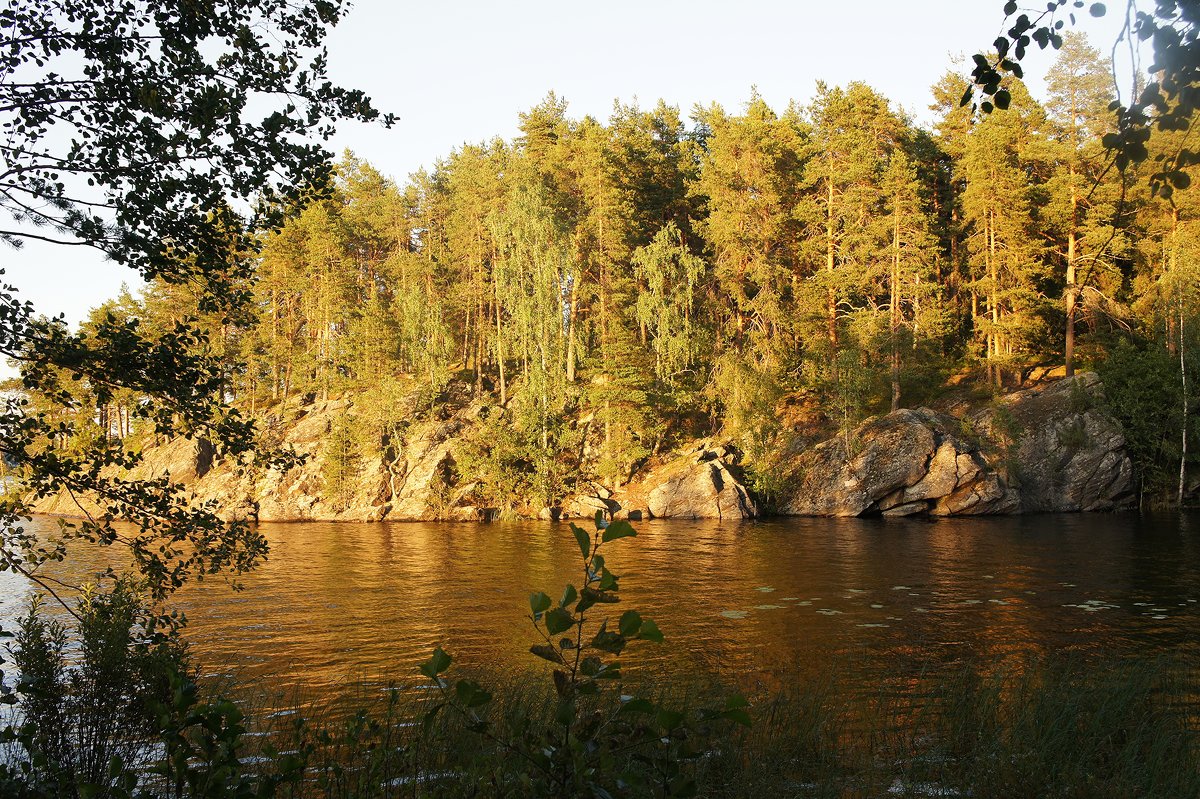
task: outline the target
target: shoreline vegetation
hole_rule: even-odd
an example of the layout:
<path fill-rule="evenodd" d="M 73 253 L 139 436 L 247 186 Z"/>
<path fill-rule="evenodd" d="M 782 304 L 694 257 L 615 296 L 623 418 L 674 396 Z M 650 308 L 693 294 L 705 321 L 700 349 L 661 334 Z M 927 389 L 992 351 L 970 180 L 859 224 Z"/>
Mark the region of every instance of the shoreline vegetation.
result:
<path fill-rule="evenodd" d="M 750 699 L 752 727 L 720 740 L 693 766 L 701 796 L 736 799 L 783 794 L 798 797 L 990 797 L 996 799 L 1058 795 L 1115 799 L 1192 796 L 1200 789 L 1194 675 L 1165 658 L 1128 662 L 1087 663 L 1059 654 L 1003 663 L 968 663 L 930 675 L 914 675 L 905 687 L 892 693 L 837 677 L 806 680 L 784 689 L 736 685 Z M 415 729 L 430 703 L 420 690 L 402 690 L 331 711 L 319 702 L 290 706 L 258 728 L 243 757 L 261 759 L 264 743 L 288 751 L 315 737 L 313 727 L 330 731 L 322 752 L 313 756 L 314 795 L 325 797 L 432 797 L 505 796 L 484 788 L 498 771 L 493 752 L 481 747 L 449 718 L 436 721 L 424 734 Z M 524 715 L 550 714 L 554 700 L 530 679 L 513 678 L 496 691 L 499 702 L 493 717 L 513 725 Z M 730 692 L 729 685 L 698 683 L 693 685 L 641 686 L 659 698 L 684 703 Z M 394 761 L 371 760 L 372 739 L 382 740 L 388 730 L 402 742 Z M 349 771 L 342 785 L 319 786 L 335 763 Z"/>
<path fill-rule="evenodd" d="M 516 518 L 551 520 L 588 519 L 598 511 L 617 519 L 706 518 L 733 520 L 774 516 L 949 516 L 1121 510 L 1148 503 L 1120 421 L 1096 373 L 1081 372 L 1070 378 L 1043 378 L 1018 391 L 996 397 L 958 398 L 936 404 L 940 409 L 903 409 L 867 419 L 855 428 L 819 441 L 825 433 L 794 434 L 787 452 L 775 456 L 773 483 L 766 484 L 742 445 L 721 436 L 685 442 L 675 449 L 650 456 L 626 484 L 607 484 L 576 472 L 547 500 L 515 493 L 500 498 L 480 486 L 476 447 L 489 436 L 491 406 L 460 381 L 432 414 L 414 413 L 392 458 L 356 456 L 348 465 L 339 460 L 342 448 L 330 444 L 330 435 L 362 413 L 362 397 L 352 392 L 323 401 L 298 399 L 273 411 L 268 420 L 277 445 L 299 456 L 300 462 L 281 472 L 218 457 L 208 441 L 179 439 L 146 447 L 131 478 L 169 478 L 225 518 L 258 521 L 490 521 Z M 34 504 L 35 513 L 70 516 L 99 509 L 65 491 Z"/>

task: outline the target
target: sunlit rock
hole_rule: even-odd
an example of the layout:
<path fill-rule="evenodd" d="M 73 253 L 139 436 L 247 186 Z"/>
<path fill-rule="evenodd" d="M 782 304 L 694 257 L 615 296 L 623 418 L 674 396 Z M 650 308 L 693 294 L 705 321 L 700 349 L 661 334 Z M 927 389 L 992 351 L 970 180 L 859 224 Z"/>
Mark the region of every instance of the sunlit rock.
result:
<path fill-rule="evenodd" d="M 738 519 L 755 518 L 760 514 L 757 504 L 741 481 L 740 471 L 737 467 L 737 451 L 726 445 L 713 445 L 706 441 L 684 451 L 661 466 L 650 471 L 635 488 L 617 497 L 620 504 L 645 508 L 651 516 L 658 518 L 701 518 Z"/>
<path fill-rule="evenodd" d="M 1049 511 L 1107 510 L 1127 506 L 1133 497 L 1133 473 L 1120 425 L 1102 410 L 1102 387 L 1097 375 L 1086 373 L 1005 396 L 986 409 L 959 418 L 924 408 L 899 410 L 870 420 L 847 434 L 826 441 L 799 455 L 781 510 L 788 515 L 858 516 L 878 513 L 889 517 L 922 514 L 940 516 Z"/>

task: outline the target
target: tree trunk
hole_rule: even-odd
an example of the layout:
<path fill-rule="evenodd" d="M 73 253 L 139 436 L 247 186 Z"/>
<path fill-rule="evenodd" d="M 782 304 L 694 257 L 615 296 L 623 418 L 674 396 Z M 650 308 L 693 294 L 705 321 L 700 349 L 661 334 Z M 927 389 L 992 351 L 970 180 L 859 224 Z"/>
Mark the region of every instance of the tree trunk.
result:
<path fill-rule="evenodd" d="M 578 299 L 578 288 L 580 281 L 580 275 L 576 273 L 573 277 L 570 293 L 567 331 L 566 352 L 566 379 L 569 384 L 575 382 L 576 374 L 576 337 Z"/>
<path fill-rule="evenodd" d="M 1077 218 L 1078 198 L 1074 182 L 1074 165 L 1070 169 L 1071 188 L 1071 225 L 1068 237 L 1065 296 L 1066 312 L 1065 337 L 1064 347 L 1065 374 L 1068 378 L 1074 375 L 1075 326 L 1076 321 L 1077 283 L 1076 263 L 1077 259 Z"/>
<path fill-rule="evenodd" d="M 1002 387 L 1002 376 L 1000 366 L 997 361 L 1000 354 L 999 330 L 1000 316 L 998 289 L 999 282 L 996 258 L 996 238 L 994 212 L 988 217 L 988 243 L 989 247 L 988 266 L 990 284 L 989 289 L 989 310 L 991 318 L 991 329 L 989 333 L 989 357 L 992 361 L 989 371 L 992 376 L 994 386 L 998 389 Z"/>
<path fill-rule="evenodd" d="M 900 353 L 898 336 L 901 322 L 899 288 L 901 251 L 900 244 L 900 225 L 899 196 L 895 200 L 893 236 L 893 254 L 890 281 L 890 314 L 891 372 L 891 411 L 899 410 L 901 393 L 900 384 Z"/>
<path fill-rule="evenodd" d="M 1179 311 L 1179 336 L 1178 340 L 1182 401 L 1181 452 L 1179 469 L 1178 504 L 1182 507 L 1184 501 L 1186 474 L 1188 414 L 1189 410 L 1185 356 L 1185 341 L 1184 312 L 1182 296 L 1180 296 Z"/>
<path fill-rule="evenodd" d="M 501 406 L 506 406 L 507 400 L 502 333 L 501 322 L 501 305 L 497 296 L 495 311 L 496 331 L 496 355 L 498 370 Z M 497 285 L 496 291 L 498 296 L 499 289 Z"/>
<path fill-rule="evenodd" d="M 834 222 L 834 202 L 833 169 L 832 161 L 830 161 L 830 172 L 827 179 L 826 260 L 826 270 L 829 283 L 827 290 L 827 332 L 832 354 L 836 355 L 838 344 L 838 337 L 836 313 L 837 309 L 837 301 L 835 288 L 833 282 L 836 264 Z"/>
<path fill-rule="evenodd" d="M 1072 151 L 1068 177 L 1071 183 L 1070 218 L 1070 228 L 1068 234 L 1065 297 L 1066 313 L 1064 351 L 1065 377 L 1072 377 L 1074 373 L 1075 328 L 1076 321 L 1077 285 L 1077 236 L 1079 199 L 1075 182 L 1076 132 L 1076 112 L 1074 95 L 1072 95 L 1071 122 L 1071 137 Z"/>

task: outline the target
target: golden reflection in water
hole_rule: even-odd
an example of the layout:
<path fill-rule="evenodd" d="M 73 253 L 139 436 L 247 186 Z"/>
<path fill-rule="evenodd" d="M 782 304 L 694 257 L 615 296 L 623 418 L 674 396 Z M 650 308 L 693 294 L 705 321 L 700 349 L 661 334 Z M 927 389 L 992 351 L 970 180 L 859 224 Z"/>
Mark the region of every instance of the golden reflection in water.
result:
<path fill-rule="evenodd" d="M 1200 549 L 1187 522 L 1084 516 L 943 520 L 788 519 L 751 523 L 684 521 L 638 522 L 639 537 L 616 542 L 606 553 L 610 568 L 621 576 L 623 604 L 657 620 L 668 643 L 634 646 L 621 658 L 630 677 L 704 676 L 771 687 L 828 673 L 871 687 L 904 685 L 967 661 L 999 667 L 1039 653 L 1066 651 L 1109 657 L 1126 652 L 1197 651 L 1200 628 Z M 556 598 L 566 582 L 580 583 L 579 551 L 566 524 L 295 524 L 263 525 L 272 556 L 236 593 L 219 581 L 190 585 L 176 599 L 190 619 L 188 635 L 206 672 L 267 679 L 278 691 L 336 692 L 355 682 L 416 681 L 416 667 L 436 645 L 446 648 L 465 670 L 500 672 L 543 668 L 527 649 L 536 640 L 527 620 L 529 591 L 543 590 Z M 0 575 L 0 623 L 11 623 L 30 588 L 12 575 Z M 61 566 L 66 577 L 84 575 L 100 565 L 96 558 L 80 557 Z"/>

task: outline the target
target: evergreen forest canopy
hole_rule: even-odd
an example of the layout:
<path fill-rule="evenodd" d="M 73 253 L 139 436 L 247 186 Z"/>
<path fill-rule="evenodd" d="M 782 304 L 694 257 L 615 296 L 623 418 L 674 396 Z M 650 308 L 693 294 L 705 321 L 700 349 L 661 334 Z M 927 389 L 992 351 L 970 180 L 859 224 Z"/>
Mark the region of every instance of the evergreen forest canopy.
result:
<path fill-rule="evenodd" d="M 799 425 L 846 429 L 872 413 L 937 401 L 949 393 L 999 392 L 1051 367 L 1104 369 L 1118 415 L 1130 423 L 1130 450 L 1148 478 L 1166 486 L 1189 436 L 1185 378 L 1195 387 L 1200 301 L 1200 207 L 1193 191 L 1155 197 L 1138 165 L 1118 171 L 1102 143 L 1112 126 L 1109 65 L 1080 35 L 1067 33 L 1039 102 L 1017 78 L 1004 77 L 1009 109 L 982 115 L 959 105 L 970 80 L 951 71 L 933 87 L 934 127 L 920 128 L 868 85 L 818 86 L 812 102 L 775 110 L 756 95 L 736 114 L 715 105 L 696 109 L 688 120 L 662 101 L 652 110 L 617 104 L 609 120 L 573 119 L 554 94 L 522 115 L 518 139 L 463 146 L 400 186 L 348 153 L 329 187 L 262 243 L 252 302 L 238 319 L 207 312 L 186 283 L 153 282 L 141 297 L 124 296 L 97 309 L 86 329 L 136 317 L 151 332 L 197 317 L 208 335 L 204 347 L 226 363 L 221 392 L 246 413 L 268 421 L 286 402 L 351 393 L 355 408 L 333 437 L 345 470 L 358 458 L 381 456 L 403 439 L 415 395 L 422 414 L 434 415 L 452 385 L 473 392 L 491 406 L 483 433 L 466 444 L 459 469 L 493 499 L 560 496 L 581 476 L 623 484 L 653 455 L 681 440 L 719 432 L 741 442 L 760 492 L 770 495 L 777 464 Z M 117 438 L 137 434 L 128 420 L 136 392 L 87 403 L 77 424 Z M 1148 151 L 1176 152 L 1184 132 L 1154 131 Z"/>

